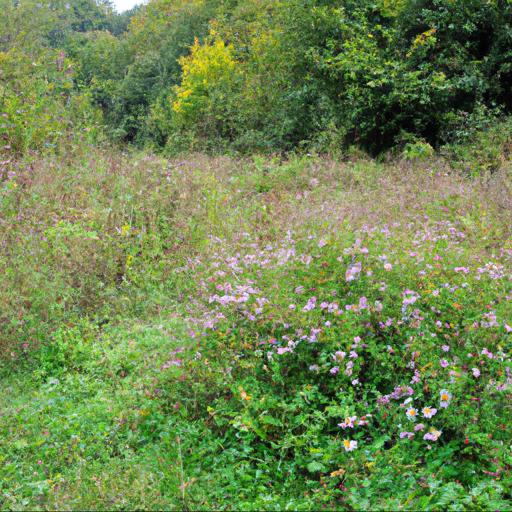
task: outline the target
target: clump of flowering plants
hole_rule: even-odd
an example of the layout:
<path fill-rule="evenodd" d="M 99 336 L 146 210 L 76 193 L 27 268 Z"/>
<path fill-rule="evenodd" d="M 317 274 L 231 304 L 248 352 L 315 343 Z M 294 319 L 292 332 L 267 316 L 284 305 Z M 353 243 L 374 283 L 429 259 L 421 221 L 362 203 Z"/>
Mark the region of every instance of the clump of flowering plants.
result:
<path fill-rule="evenodd" d="M 197 352 L 187 369 L 209 387 L 207 410 L 214 423 L 229 440 L 262 457 L 270 450 L 281 463 L 310 475 L 336 474 L 347 485 L 357 473 L 372 468 L 376 459 L 386 453 L 414 463 L 449 460 L 458 467 L 457 479 L 470 481 L 477 468 L 499 479 L 510 467 L 509 428 L 512 381 L 510 350 L 512 338 L 510 319 L 512 251 L 502 248 L 492 259 L 470 255 L 464 228 L 454 223 L 426 218 L 405 224 L 365 226 L 359 230 L 329 231 L 323 235 L 290 233 L 277 243 L 264 243 L 243 235 L 232 252 L 233 244 L 214 238 L 212 259 L 189 262 L 188 269 L 195 273 L 201 293 L 194 300 L 194 312 L 200 304 L 203 316 L 193 318 Z"/>

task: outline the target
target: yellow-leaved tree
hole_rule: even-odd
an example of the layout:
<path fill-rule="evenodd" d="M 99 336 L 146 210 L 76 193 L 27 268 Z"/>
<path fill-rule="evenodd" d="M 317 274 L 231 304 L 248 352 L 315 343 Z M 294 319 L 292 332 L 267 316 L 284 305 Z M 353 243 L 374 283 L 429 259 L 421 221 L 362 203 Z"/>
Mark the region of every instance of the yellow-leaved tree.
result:
<path fill-rule="evenodd" d="M 182 70 L 182 80 L 180 85 L 176 87 L 175 94 L 172 99 L 172 108 L 176 123 L 184 127 L 195 125 L 212 128 L 223 120 L 229 108 L 231 93 L 236 86 L 240 72 L 233 54 L 233 49 L 231 45 L 227 45 L 212 32 L 209 40 L 202 44 L 196 38 L 189 55 L 181 58 L 180 63 Z"/>

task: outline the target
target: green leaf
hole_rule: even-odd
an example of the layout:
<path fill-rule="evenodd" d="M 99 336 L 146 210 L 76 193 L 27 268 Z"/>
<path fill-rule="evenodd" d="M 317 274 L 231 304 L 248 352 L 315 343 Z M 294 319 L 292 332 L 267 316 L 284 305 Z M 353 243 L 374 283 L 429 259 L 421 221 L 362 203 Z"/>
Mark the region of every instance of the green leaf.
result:
<path fill-rule="evenodd" d="M 314 461 L 310 463 L 307 466 L 308 471 L 312 473 L 321 472 L 325 472 L 327 468 L 322 464 L 320 462 Z"/>

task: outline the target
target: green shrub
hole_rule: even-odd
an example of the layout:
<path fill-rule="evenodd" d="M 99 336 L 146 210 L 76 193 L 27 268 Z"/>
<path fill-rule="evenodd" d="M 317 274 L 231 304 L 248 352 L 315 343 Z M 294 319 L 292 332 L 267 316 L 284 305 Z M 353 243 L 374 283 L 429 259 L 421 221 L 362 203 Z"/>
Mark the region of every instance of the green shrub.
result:
<path fill-rule="evenodd" d="M 512 122 L 510 118 L 502 120 L 496 119 L 489 121 L 485 127 L 462 138 L 463 142 L 457 142 L 445 145 L 440 152 L 449 160 L 455 169 L 462 171 L 466 174 L 475 176 L 480 174 L 493 173 L 506 165 L 510 160 L 512 148 L 511 142 L 512 138 Z"/>
<path fill-rule="evenodd" d="M 306 2 L 289 1 L 278 5 L 272 2 L 245 2 L 226 12 L 220 7 L 212 24 L 217 42 L 225 41 L 236 61 L 236 72 L 229 79 L 209 86 L 208 105 L 185 122 L 181 113 L 173 113 L 182 120 L 169 132 L 202 133 L 194 143 L 206 148 L 228 146 L 240 151 L 262 151 L 289 150 L 296 147 L 312 147 L 320 151 L 339 152 L 348 145 L 355 143 L 376 154 L 399 144 L 404 131 L 435 146 L 461 138 L 465 132 L 477 129 L 494 116 L 497 109 L 508 109 L 503 80 L 507 76 L 505 40 L 510 20 L 510 8 L 508 4 L 478 0 L 464 3 L 445 0 L 393 2 Z M 182 93 L 187 89 L 188 67 L 182 75 Z"/>
<path fill-rule="evenodd" d="M 407 143 L 404 148 L 403 155 L 406 160 L 423 160 L 428 159 L 434 156 L 434 150 L 431 145 L 425 142 L 419 141 L 412 143 Z"/>

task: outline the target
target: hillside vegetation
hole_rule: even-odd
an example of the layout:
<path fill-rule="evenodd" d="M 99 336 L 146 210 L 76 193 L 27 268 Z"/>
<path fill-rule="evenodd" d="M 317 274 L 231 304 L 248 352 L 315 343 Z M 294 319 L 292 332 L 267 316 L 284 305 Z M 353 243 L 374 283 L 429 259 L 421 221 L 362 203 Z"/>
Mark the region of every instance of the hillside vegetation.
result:
<path fill-rule="evenodd" d="M 353 144 L 375 155 L 422 141 L 436 148 L 466 141 L 476 131 L 492 126 L 497 118 L 510 114 L 512 71 L 512 5 L 510 0 L 157 0 L 118 16 L 105 0 L 58 0 L 50 2 L 3 0 L 0 27 L 0 79 L 4 137 L 10 152 L 20 153 L 29 148 L 53 146 L 65 134 L 97 141 L 101 124 L 111 139 L 165 151 L 169 156 L 192 149 L 220 152 L 286 152 L 297 149 L 338 154 Z"/>
<path fill-rule="evenodd" d="M 510 115 L 512 4 L 505 0 L 312 1 L 157 0 L 118 15 L 109 3 L 80 0 L 45 2 L 0 0 L 0 323 L 0 509 L 11 510 L 511 510 L 512 495 L 512 358 L 512 123 Z"/>

